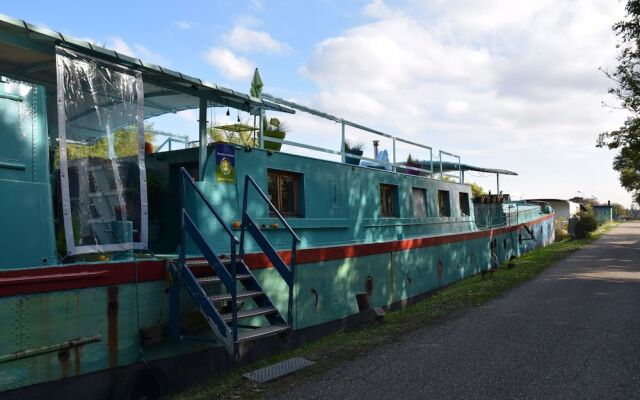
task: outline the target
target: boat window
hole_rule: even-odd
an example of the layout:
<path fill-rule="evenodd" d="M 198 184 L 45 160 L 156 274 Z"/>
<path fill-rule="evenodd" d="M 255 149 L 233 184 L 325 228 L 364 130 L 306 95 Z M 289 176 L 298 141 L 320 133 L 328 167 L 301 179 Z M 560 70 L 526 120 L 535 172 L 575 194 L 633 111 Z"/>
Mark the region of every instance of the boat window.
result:
<path fill-rule="evenodd" d="M 381 184 L 380 187 L 381 213 L 382 217 L 396 217 L 398 216 L 396 204 L 397 194 L 397 185 Z"/>
<path fill-rule="evenodd" d="M 413 214 L 413 218 L 426 218 L 428 215 L 426 205 L 427 207 L 426 198 L 426 190 L 423 188 L 419 188 L 413 187 L 412 190 Z"/>
<path fill-rule="evenodd" d="M 296 216 L 300 215 L 299 197 L 300 187 L 300 175 L 290 172 L 274 170 L 268 170 L 268 195 L 271 201 L 279 212 L 283 215 Z"/>
<path fill-rule="evenodd" d="M 460 194 L 459 192 L 459 199 L 461 215 L 464 216 L 469 216 L 470 214 L 469 194 L 461 192 Z"/>
<path fill-rule="evenodd" d="M 438 193 L 439 217 L 451 217 L 450 202 L 449 195 L 449 191 L 441 190 L 439 190 Z"/>

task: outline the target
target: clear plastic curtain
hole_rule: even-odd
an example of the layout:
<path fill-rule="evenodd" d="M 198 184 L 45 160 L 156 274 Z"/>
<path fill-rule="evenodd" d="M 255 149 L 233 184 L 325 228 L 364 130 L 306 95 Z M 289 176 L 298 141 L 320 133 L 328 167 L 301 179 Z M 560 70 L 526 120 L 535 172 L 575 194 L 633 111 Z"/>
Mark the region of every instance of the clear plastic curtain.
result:
<path fill-rule="evenodd" d="M 96 252 L 108 252 L 147 248 L 147 217 L 146 176 L 144 162 L 143 82 L 140 73 L 64 49 L 57 48 L 59 154 L 59 160 L 62 204 L 67 251 L 69 255 Z"/>

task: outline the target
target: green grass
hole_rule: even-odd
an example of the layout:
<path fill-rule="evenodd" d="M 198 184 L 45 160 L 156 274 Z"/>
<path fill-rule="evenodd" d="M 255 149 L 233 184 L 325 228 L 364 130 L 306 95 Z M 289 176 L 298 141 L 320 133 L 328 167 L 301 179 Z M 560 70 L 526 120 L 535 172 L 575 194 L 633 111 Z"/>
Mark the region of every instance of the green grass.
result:
<path fill-rule="evenodd" d="M 410 331 L 436 323 L 455 312 L 481 305 L 512 288 L 534 277 L 552 264 L 595 240 L 616 224 L 603 225 L 588 239 L 559 241 L 541 249 L 537 249 L 513 261 L 515 268 L 507 269 L 506 264 L 499 267 L 492 275 L 487 275 L 484 280 L 479 276 L 470 277 L 435 292 L 427 298 L 415 304 L 400 310 L 387 313 L 384 322 L 379 325 L 356 331 L 340 331 L 289 352 L 276 355 L 244 368 L 235 370 L 223 377 L 175 396 L 172 400 L 211 399 L 260 399 L 285 390 L 300 380 L 323 371 L 360 355 L 375 347 L 398 340 Z M 257 384 L 243 379 L 242 374 L 298 355 L 316 361 L 316 365 L 279 380 L 277 384 Z"/>

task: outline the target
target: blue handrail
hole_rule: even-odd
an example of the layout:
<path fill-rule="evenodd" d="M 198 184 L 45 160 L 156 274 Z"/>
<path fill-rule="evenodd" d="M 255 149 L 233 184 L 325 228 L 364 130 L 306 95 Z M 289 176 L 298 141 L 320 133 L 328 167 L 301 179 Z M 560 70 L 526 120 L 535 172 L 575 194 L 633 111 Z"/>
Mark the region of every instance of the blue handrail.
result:
<path fill-rule="evenodd" d="M 203 201 L 207 207 L 216 218 L 227 234 L 230 238 L 232 242 L 238 244 L 239 242 L 238 238 L 236 238 L 233 232 L 223 220 L 209 201 L 201 190 L 195 183 L 193 179 L 184 167 L 181 167 L 180 171 L 182 179 L 182 189 L 183 189 L 181 197 L 182 200 L 181 209 L 185 209 L 184 201 L 184 197 L 186 193 L 184 189 L 184 183 L 189 182 L 191 187 L 195 192 Z"/>
<path fill-rule="evenodd" d="M 205 257 L 214 268 L 229 291 L 231 296 L 232 320 L 232 335 L 234 343 L 237 339 L 237 289 L 236 285 L 237 271 L 237 265 L 236 250 L 237 246 L 240 242 L 229 227 L 223 220 L 201 190 L 195 183 L 184 167 L 180 168 L 180 199 L 181 221 L 180 239 L 179 268 L 186 269 L 186 233 L 189 233 L 194 240 Z M 216 255 L 204 240 L 204 238 L 189 215 L 185 207 L 186 187 L 187 181 L 194 191 L 214 216 L 225 232 L 230 240 L 231 275 L 230 279 Z M 174 331 L 180 328 L 173 327 Z"/>
<path fill-rule="evenodd" d="M 270 210 L 274 212 L 277 217 L 283 224 L 294 239 L 298 244 L 301 240 L 300 239 L 283 217 L 273 204 L 268 198 L 267 196 L 257 184 L 251 176 L 246 175 L 245 180 L 245 187 L 243 203 L 244 206 L 243 211 L 246 211 L 246 207 L 247 193 L 248 183 L 251 183 L 258 193 L 264 200 L 268 205 Z"/>
<path fill-rule="evenodd" d="M 240 258 L 244 258 L 245 250 L 244 245 L 245 231 L 249 232 L 282 277 L 289 287 L 288 310 L 287 317 L 289 325 L 293 327 L 292 313 L 293 315 L 293 291 L 295 280 L 297 245 L 300 241 L 300 239 L 266 195 L 253 179 L 253 178 L 246 174 L 244 187 L 243 200 L 242 225 L 240 243 Z M 248 194 L 250 183 L 270 209 L 282 223 L 292 238 L 291 257 L 291 264 L 288 268 L 285 263 L 262 233 L 251 217 L 247 214 Z"/>

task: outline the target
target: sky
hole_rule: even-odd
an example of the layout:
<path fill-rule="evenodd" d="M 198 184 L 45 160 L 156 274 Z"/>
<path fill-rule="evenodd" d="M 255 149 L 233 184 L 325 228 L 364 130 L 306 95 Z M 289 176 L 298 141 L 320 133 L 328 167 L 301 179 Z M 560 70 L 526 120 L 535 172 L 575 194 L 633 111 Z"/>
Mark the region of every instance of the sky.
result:
<path fill-rule="evenodd" d="M 97 2 L 75 1 L 40 1 L 6 2 L 0 8 L 1 13 L 74 36 L 247 94 L 254 68 L 258 67 L 268 93 L 307 105 L 384 132 L 432 147 L 436 158 L 440 149 L 460 155 L 463 163 L 515 171 L 518 177 L 501 176 L 500 189 L 516 198 L 565 198 L 583 196 L 630 205 L 631 196 L 620 186 L 617 173 L 611 167 L 615 152 L 594 147 L 598 133 L 619 127 L 628 116 L 606 90 L 614 84 L 601 72 L 616 65 L 616 38 L 610 27 L 624 16 L 624 2 L 608 0 L 541 0 L 533 1 L 489 0 L 307 1 L 229 0 L 203 1 L 184 0 L 180 2 L 122 1 Z M 289 128 L 288 140 L 340 149 L 340 127 L 333 123 L 300 113 L 277 115 Z M 157 121 L 161 128 L 196 135 L 196 113 L 186 112 Z M 349 127 L 348 140 L 365 143 L 365 157 L 373 152 L 373 136 Z M 467 173 L 466 178 L 496 193 L 496 177 Z M 398 161 L 403 161 L 409 153 L 416 159 L 430 159 L 425 149 L 398 146 Z M 234 118 L 219 110 L 210 119 L 220 125 Z M 321 157 L 299 148 L 288 148 L 292 152 Z M 380 147 L 391 151 L 391 143 L 383 140 Z"/>

